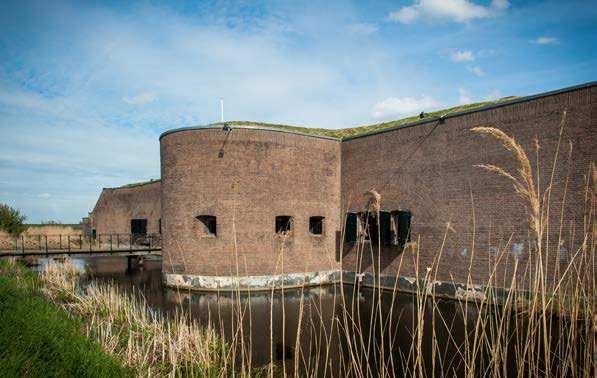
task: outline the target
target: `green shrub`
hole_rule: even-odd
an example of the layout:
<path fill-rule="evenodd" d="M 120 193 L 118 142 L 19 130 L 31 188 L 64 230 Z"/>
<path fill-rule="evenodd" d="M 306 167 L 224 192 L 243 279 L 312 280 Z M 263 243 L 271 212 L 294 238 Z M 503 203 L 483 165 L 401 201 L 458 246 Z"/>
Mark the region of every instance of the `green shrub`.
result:
<path fill-rule="evenodd" d="M 4 230 L 12 236 L 17 237 L 27 229 L 27 227 L 24 223 L 26 219 L 25 215 L 20 214 L 19 210 L 12 208 L 5 204 L 0 204 L 0 230 Z"/>

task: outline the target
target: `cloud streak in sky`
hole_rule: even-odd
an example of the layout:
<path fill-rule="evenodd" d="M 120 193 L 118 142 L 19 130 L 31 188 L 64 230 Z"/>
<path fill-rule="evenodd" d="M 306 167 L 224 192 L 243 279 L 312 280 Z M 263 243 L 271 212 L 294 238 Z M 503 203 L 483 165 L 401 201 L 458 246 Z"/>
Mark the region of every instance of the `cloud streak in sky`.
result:
<path fill-rule="evenodd" d="M 542 36 L 530 41 L 532 42 L 531 43 L 542 45 L 547 45 L 556 44 L 560 42 L 556 39 L 556 38 L 544 36 Z"/>
<path fill-rule="evenodd" d="M 491 17 L 508 8 L 510 4 L 505 0 L 493 0 L 490 6 L 484 6 L 468 0 L 418 0 L 411 5 L 405 6 L 398 10 L 390 13 L 389 18 L 393 21 L 403 23 L 411 23 L 421 18 L 436 20 L 444 20 L 456 22 L 467 22 L 475 19 L 479 19 Z"/>
<path fill-rule="evenodd" d="M 412 115 L 422 111 L 428 111 L 439 106 L 438 102 L 432 98 L 427 96 L 423 96 L 420 98 L 405 97 L 401 98 L 391 97 L 379 102 L 373 107 L 372 116 L 377 119 L 387 119 L 393 117 L 408 115 Z"/>
<path fill-rule="evenodd" d="M 457 50 L 453 52 L 452 51 L 451 58 L 454 62 L 467 62 L 474 61 L 475 59 L 474 55 L 470 50 L 466 50 L 460 51 L 461 50 Z"/>

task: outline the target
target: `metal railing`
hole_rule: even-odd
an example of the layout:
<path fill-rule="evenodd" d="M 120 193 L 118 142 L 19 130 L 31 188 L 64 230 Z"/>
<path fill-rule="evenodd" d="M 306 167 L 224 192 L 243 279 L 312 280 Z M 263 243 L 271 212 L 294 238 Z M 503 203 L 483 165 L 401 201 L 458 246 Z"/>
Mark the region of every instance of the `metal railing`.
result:
<path fill-rule="evenodd" d="M 24 235 L 17 237 L 0 237 L 0 250 L 4 255 L 9 254 L 38 254 L 63 252 L 64 253 L 79 252 L 94 253 L 92 252 L 105 253 L 111 252 L 158 251 L 161 249 L 161 234 L 99 234 L 94 237 L 90 235 L 71 235 L 57 234 L 55 235 Z"/>

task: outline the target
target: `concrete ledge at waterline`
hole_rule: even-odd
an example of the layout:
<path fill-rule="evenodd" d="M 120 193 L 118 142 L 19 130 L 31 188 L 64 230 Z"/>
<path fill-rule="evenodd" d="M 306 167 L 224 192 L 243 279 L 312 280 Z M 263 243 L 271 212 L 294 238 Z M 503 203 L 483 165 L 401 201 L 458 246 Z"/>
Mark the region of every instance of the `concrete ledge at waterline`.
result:
<path fill-rule="evenodd" d="M 488 300 L 487 294 L 490 294 L 492 301 L 498 304 L 504 302 L 508 295 L 508 290 L 504 288 L 494 287 L 489 288 L 481 285 L 469 285 L 449 282 L 416 280 L 415 278 L 384 275 L 377 277 L 370 273 L 358 273 L 350 271 L 333 270 L 335 271 L 325 271 L 258 276 L 207 276 L 164 273 L 163 278 L 164 284 L 169 287 L 200 291 L 264 291 L 283 288 L 288 289 L 292 288 L 329 285 L 342 283 L 349 285 L 399 292 L 409 294 L 421 293 L 439 298 L 450 299 L 462 301 L 482 302 Z M 523 291 L 519 291 L 523 298 L 529 297 L 530 293 Z"/>
<path fill-rule="evenodd" d="M 164 273 L 163 278 L 165 285 L 171 287 L 202 291 L 232 291 L 236 290 L 251 291 L 267 290 L 285 288 L 293 288 L 307 286 L 316 286 L 333 284 L 340 281 L 340 271 L 322 271 L 318 272 L 292 273 L 287 274 L 260 276 L 242 276 L 238 277 L 230 276 L 207 276 Z"/>

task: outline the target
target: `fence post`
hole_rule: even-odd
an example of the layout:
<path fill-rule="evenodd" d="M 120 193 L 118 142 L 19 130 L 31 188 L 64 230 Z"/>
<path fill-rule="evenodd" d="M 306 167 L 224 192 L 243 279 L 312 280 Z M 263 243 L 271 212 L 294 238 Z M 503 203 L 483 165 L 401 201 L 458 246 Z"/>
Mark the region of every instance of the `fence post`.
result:
<path fill-rule="evenodd" d="M 39 250 L 42 250 L 41 239 L 41 234 L 36 235 L 38 236 L 38 244 Z"/>
<path fill-rule="evenodd" d="M 22 250 L 23 255 L 25 251 L 25 249 L 24 236 L 21 236 Z"/>
<path fill-rule="evenodd" d="M 110 251 L 114 250 L 113 249 L 113 239 L 112 241 L 113 236 L 114 235 L 110 234 Z"/>
<path fill-rule="evenodd" d="M 81 250 L 83 249 L 82 240 L 82 235 L 79 235 L 79 249 Z"/>
<path fill-rule="evenodd" d="M 62 234 L 59 234 L 59 249 L 62 250 Z"/>
<path fill-rule="evenodd" d="M 120 242 L 119 235 L 118 233 L 116 234 L 117 238 L 117 248 L 120 248 Z"/>
<path fill-rule="evenodd" d="M 15 245 L 15 253 L 18 253 L 18 237 L 14 237 Z"/>
<path fill-rule="evenodd" d="M 47 253 L 48 251 L 48 235 L 45 235 L 45 247 Z"/>
<path fill-rule="evenodd" d="M 68 242 L 68 251 L 70 254 L 71 250 L 70 235 L 67 235 L 68 239 L 67 238 Z"/>

